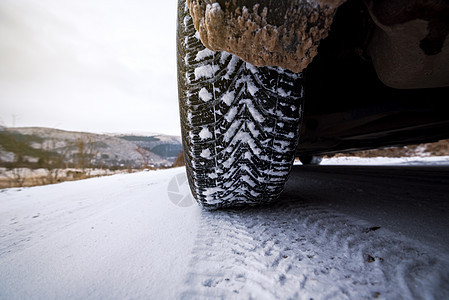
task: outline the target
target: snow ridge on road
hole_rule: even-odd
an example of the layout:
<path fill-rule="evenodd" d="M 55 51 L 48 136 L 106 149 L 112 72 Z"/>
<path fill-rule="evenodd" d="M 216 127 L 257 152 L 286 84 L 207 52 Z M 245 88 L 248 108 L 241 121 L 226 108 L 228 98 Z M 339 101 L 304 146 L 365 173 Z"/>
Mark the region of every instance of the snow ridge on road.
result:
<path fill-rule="evenodd" d="M 181 299 L 308 299 L 312 298 L 327 299 L 441 299 L 449 297 L 449 290 L 445 283 L 449 282 L 448 256 L 437 253 L 414 241 L 401 237 L 375 225 L 356 220 L 329 210 L 309 205 L 305 202 L 298 203 L 285 198 L 274 206 L 262 208 L 208 212 L 203 212 L 190 266 L 191 270 L 186 280 L 187 288 Z"/>

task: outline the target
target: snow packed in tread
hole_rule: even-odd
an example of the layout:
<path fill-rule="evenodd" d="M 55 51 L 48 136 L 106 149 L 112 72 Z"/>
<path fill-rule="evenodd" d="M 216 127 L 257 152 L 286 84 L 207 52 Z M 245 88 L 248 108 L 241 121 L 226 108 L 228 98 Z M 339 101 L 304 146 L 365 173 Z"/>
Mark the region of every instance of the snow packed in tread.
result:
<path fill-rule="evenodd" d="M 183 143 L 186 159 L 186 167 L 192 193 L 199 203 L 208 208 L 214 208 L 264 203 L 276 198 L 282 191 L 292 165 L 299 133 L 299 127 L 302 109 L 302 74 L 289 72 L 280 68 L 268 67 L 257 67 L 245 62 L 236 56 L 223 51 L 215 52 L 207 49 L 202 45 L 184 1 L 179 1 L 178 18 L 178 84 Z"/>

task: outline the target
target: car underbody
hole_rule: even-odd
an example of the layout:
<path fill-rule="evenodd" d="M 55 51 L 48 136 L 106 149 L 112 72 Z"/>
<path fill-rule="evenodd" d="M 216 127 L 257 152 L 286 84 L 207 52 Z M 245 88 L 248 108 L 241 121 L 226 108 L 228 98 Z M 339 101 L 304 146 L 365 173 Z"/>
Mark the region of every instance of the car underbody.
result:
<path fill-rule="evenodd" d="M 318 155 L 349 151 L 378 148 L 388 146 L 430 142 L 449 137 L 449 118 L 445 109 L 449 96 L 449 44 L 446 35 L 444 46 L 439 41 L 434 43 L 420 43 L 420 39 L 409 39 L 397 40 L 377 37 L 393 31 L 378 26 L 379 21 L 373 21 L 372 13 L 364 3 L 357 1 L 348 1 L 338 9 L 328 37 L 321 42 L 317 55 L 305 71 L 305 91 L 304 125 L 297 152 L 297 156 Z M 389 27 L 394 28 L 402 25 L 402 36 L 413 33 L 414 23 L 421 23 L 421 32 L 426 29 L 427 23 L 419 18 L 409 22 L 409 29 L 403 24 Z M 446 22 L 449 22 L 448 6 L 446 3 Z M 438 45 L 433 48 L 422 46 L 427 44 Z M 427 37 L 424 31 L 421 35 L 423 42 Z M 388 1 L 392 6 L 394 1 Z"/>
<path fill-rule="evenodd" d="M 449 5 L 447 1 L 361 0 L 335 1 L 268 1 L 240 0 L 198 1 L 190 0 L 191 13 L 194 6 L 213 7 L 213 2 L 218 3 L 223 10 L 225 26 L 211 26 L 213 19 L 211 9 L 197 10 L 197 24 L 203 43 L 212 49 L 229 51 L 256 65 L 270 64 L 303 71 L 305 79 L 305 104 L 302 131 L 296 156 L 319 155 L 397 145 L 430 142 L 449 137 L 449 118 L 445 112 L 445 103 L 449 98 L 449 43 L 447 37 L 449 30 Z M 254 24 L 275 28 L 284 33 L 272 47 L 266 40 L 261 52 L 258 46 L 262 30 Z M 229 18 L 239 20 L 248 30 L 248 23 L 252 24 L 251 35 L 242 30 L 227 30 L 224 38 L 214 40 L 214 31 L 237 27 Z M 296 25 L 287 18 L 296 16 L 290 12 L 295 9 L 300 21 L 307 24 L 307 28 Z M 239 46 L 239 35 L 244 36 L 245 43 Z M 295 60 L 289 57 L 302 56 Z M 302 29 L 303 37 L 298 36 Z M 295 32 L 289 35 L 288 30 Z"/>

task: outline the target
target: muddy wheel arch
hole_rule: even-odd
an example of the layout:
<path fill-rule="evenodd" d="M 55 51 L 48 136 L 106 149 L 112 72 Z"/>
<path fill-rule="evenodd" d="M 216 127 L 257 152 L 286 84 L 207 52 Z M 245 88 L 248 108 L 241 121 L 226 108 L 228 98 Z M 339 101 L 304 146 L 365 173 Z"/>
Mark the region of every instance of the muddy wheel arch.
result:
<path fill-rule="evenodd" d="M 317 53 L 320 40 L 327 36 L 336 8 L 346 0 L 328 0 L 312 1 L 302 0 L 277 2 L 270 0 L 255 1 L 195 0 L 188 0 L 187 3 L 196 29 L 199 33 L 202 43 L 208 48 L 214 51 L 223 50 L 234 54 L 256 66 L 278 66 L 296 72 L 300 72 L 310 63 Z"/>
<path fill-rule="evenodd" d="M 296 72 L 301 72 L 309 65 L 317 54 L 320 41 L 327 37 L 337 9 L 346 2 L 352 2 L 345 0 L 297 0 L 285 1 L 263 0 L 186 0 L 195 26 L 199 34 L 202 42 L 209 49 L 215 51 L 223 50 L 231 53 L 256 66 L 278 66 Z M 449 86 L 449 44 L 446 39 L 449 29 L 449 2 L 434 0 L 429 1 L 417 0 L 410 1 L 402 0 L 387 1 L 383 0 L 368 0 L 363 2 L 371 13 L 370 22 L 374 22 L 375 26 L 368 51 L 380 80 L 387 86 L 403 89 Z"/>

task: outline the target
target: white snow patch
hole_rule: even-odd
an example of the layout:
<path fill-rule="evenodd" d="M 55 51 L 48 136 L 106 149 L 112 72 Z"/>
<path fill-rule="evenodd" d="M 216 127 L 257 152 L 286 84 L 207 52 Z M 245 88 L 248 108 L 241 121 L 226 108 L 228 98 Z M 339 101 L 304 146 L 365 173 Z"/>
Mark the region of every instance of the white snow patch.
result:
<path fill-rule="evenodd" d="M 255 124 L 252 122 L 248 122 L 247 124 L 248 128 L 253 135 L 257 138 L 258 137 L 260 133 L 256 128 Z"/>
<path fill-rule="evenodd" d="M 187 27 L 188 26 L 188 22 L 191 20 L 191 16 L 190 15 L 186 15 L 184 18 L 183 23 L 184 21 L 184 26 Z"/>
<path fill-rule="evenodd" d="M 251 73 L 255 74 L 259 72 L 258 71 L 257 67 L 256 67 L 253 65 L 247 62 L 246 63 L 246 68 L 251 71 Z"/>
<path fill-rule="evenodd" d="M 270 161 L 270 159 L 267 155 L 264 155 L 260 156 L 260 158 L 261 160 Z"/>
<path fill-rule="evenodd" d="M 241 141 L 239 142 L 245 143 L 249 145 L 254 154 L 259 155 L 261 152 L 260 148 L 257 147 L 257 145 L 254 140 L 248 132 L 244 132 L 240 131 L 236 136 L 236 140 Z"/>
<path fill-rule="evenodd" d="M 228 130 L 224 133 L 224 137 L 226 142 L 230 142 L 229 141 L 241 124 L 241 121 L 236 121 L 232 123 Z"/>
<path fill-rule="evenodd" d="M 207 102 L 211 100 L 212 98 L 212 94 L 204 87 L 202 88 L 201 89 L 198 94 L 200 99 L 205 102 Z"/>
<path fill-rule="evenodd" d="M 287 91 L 286 93 L 284 89 L 280 88 L 277 89 L 278 94 L 282 97 L 286 97 L 290 96 L 291 92 L 289 90 L 288 94 Z"/>
<path fill-rule="evenodd" d="M 217 65 L 211 65 L 207 64 L 209 65 L 205 65 L 197 67 L 196 67 L 194 71 L 195 79 L 196 80 L 203 78 L 212 78 L 219 69 L 219 66 Z"/>
<path fill-rule="evenodd" d="M 214 55 L 214 52 L 211 50 L 207 48 L 206 48 L 198 52 L 195 58 L 196 62 L 197 61 L 203 60 L 204 58 L 209 57 Z"/>
<path fill-rule="evenodd" d="M 247 159 L 251 159 L 252 156 L 251 152 L 247 151 L 246 153 L 245 151 L 244 158 Z"/>
<path fill-rule="evenodd" d="M 211 157 L 210 158 L 211 153 L 209 149 L 205 148 L 207 149 L 203 149 L 200 155 L 202 157 L 206 159 L 210 159 Z"/>
<path fill-rule="evenodd" d="M 259 90 L 254 83 L 250 80 L 248 80 L 247 83 L 248 92 L 253 96 L 255 96 L 255 95 L 258 91 Z"/>
<path fill-rule="evenodd" d="M 248 175 L 243 175 L 242 177 L 241 175 L 241 180 L 247 183 L 251 186 L 253 187 L 257 184 L 253 181 L 252 181 L 250 176 Z"/>
<path fill-rule="evenodd" d="M 200 37 L 199 33 L 200 32 L 196 31 L 194 37 L 198 40 L 200 41 L 201 40 Z"/>
<path fill-rule="evenodd" d="M 224 79 L 228 80 L 230 79 L 230 75 L 235 71 L 236 66 L 240 59 L 237 56 L 233 55 L 230 61 L 227 66 L 227 72 L 224 77 Z"/>
<path fill-rule="evenodd" d="M 284 136 L 287 138 L 293 138 L 294 136 L 294 132 L 290 132 L 286 135 Z"/>
<path fill-rule="evenodd" d="M 218 175 L 215 173 L 209 173 L 208 176 L 209 178 L 214 179 L 218 178 Z"/>
<path fill-rule="evenodd" d="M 204 196 L 209 196 L 214 194 L 218 192 L 222 192 L 224 190 L 218 187 L 212 187 L 214 188 L 209 188 L 205 189 L 205 191 L 203 193 Z"/>
<path fill-rule="evenodd" d="M 203 127 L 199 134 L 199 137 L 203 140 L 212 138 L 212 134 L 207 127 Z"/>
<path fill-rule="evenodd" d="M 260 193 L 256 192 L 253 190 L 251 190 L 250 193 L 252 196 L 256 197 L 260 196 Z"/>
<path fill-rule="evenodd" d="M 238 111 L 238 108 L 237 107 L 234 107 L 230 108 L 228 112 L 225 116 L 225 118 L 229 123 L 233 121 Z"/>
<path fill-rule="evenodd" d="M 225 104 L 229 106 L 230 106 L 234 100 L 235 98 L 235 92 L 233 91 L 229 92 L 226 92 L 222 97 L 223 102 L 227 103 Z"/>
<path fill-rule="evenodd" d="M 248 132 L 241 131 L 236 135 L 236 139 L 244 143 L 248 143 L 251 139 L 251 137 Z"/>
<path fill-rule="evenodd" d="M 230 167 L 233 163 L 235 159 L 233 159 L 235 158 L 231 156 L 230 158 L 223 163 L 223 166 L 226 168 L 230 168 Z"/>
<path fill-rule="evenodd" d="M 323 165 L 449 165 L 449 156 L 440 156 L 422 157 L 417 156 L 413 157 L 399 157 L 395 158 L 391 157 L 376 157 L 372 158 L 354 157 L 346 157 L 328 158 L 324 158 L 320 164 Z M 296 161 L 295 164 L 299 164 Z"/>
<path fill-rule="evenodd" d="M 263 122 L 265 119 L 262 115 L 255 107 L 253 104 L 251 99 L 242 99 L 240 102 L 245 104 L 249 111 L 256 121 L 261 122 Z"/>
<path fill-rule="evenodd" d="M 231 54 L 225 51 L 221 51 L 220 63 L 223 64 L 224 64 L 226 60 Z"/>
<path fill-rule="evenodd" d="M 237 114 L 238 108 L 234 106 L 235 107 L 231 107 L 225 116 L 226 122 L 227 120 L 230 124 L 234 119 L 236 114 Z"/>
<path fill-rule="evenodd" d="M 254 153 L 254 154 L 258 155 L 262 152 L 260 148 L 259 149 L 253 139 L 251 139 L 248 141 L 247 142 L 251 149 Z"/>
<path fill-rule="evenodd" d="M 207 203 L 212 204 L 216 204 L 221 202 L 221 199 L 216 198 L 210 196 L 212 196 L 216 194 L 216 193 L 224 191 L 223 190 L 223 189 L 218 187 L 215 187 L 211 188 L 206 188 L 203 194 L 206 198 Z"/>

